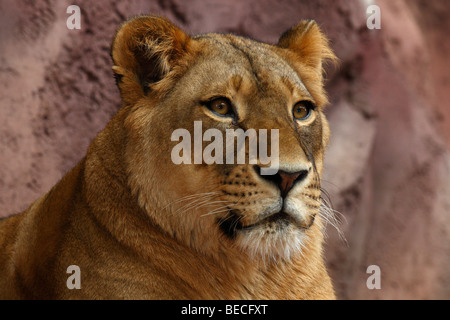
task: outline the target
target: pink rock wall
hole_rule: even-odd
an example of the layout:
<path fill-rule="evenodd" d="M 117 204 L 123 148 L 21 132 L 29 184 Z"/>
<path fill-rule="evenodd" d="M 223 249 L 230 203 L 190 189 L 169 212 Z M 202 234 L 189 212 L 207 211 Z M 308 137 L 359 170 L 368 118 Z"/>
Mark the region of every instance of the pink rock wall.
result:
<path fill-rule="evenodd" d="M 332 103 L 327 112 L 331 124 L 332 138 L 326 157 L 326 169 L 323 186 L 329 193 L 334 208 L 341 213 L 341 228 L 346 240 L 342 240 L 331 225 L 327 230 L 326 259 L 340 299 L 450 299 L 450 155 L 450 83 L 449 66 L 450 2 L 437 0 L 427 1 L 388 0 L 318 1 L 271 0 L 237 1 L 183 1 L 179 0 L 139 1 L 24 1 L 0 0 L 0 217 L 23 210 L 35 199 L 50 189 L 84 154 L 89 143 L 119 108 L 121 102 L 112 76 L 109 48 L 116 27 L 130 16 L 147 13 L 164 15 L 192 34 L 211 32 L 230 32 L 274 43 L 282 32 L 302 19 L 314 18 L 331 39 L 333 48 L 341 60 L 340 69 L 328 71 L 328 88 Z M 366 25 L 366 7 L 374 2 L 381 8 L 381 30 L 369 30 Z M 68 30 L 66 8 L 73 3 L 81 8 L 81 30 Z M 378 265 L 381 271 L 381 289 L 369 290 L 366 285 L 369 265 Z"/>

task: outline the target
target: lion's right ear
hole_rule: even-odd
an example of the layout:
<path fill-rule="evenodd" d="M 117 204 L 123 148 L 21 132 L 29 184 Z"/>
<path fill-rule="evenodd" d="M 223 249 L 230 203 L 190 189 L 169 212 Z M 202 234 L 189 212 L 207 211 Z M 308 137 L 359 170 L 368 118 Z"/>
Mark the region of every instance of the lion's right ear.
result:
<path fill-rule="evenodd" d="M 139 16 L 124 23 L 118 30 L 112 44 L 111 50 L 111 54 L 114 64 L 113 69 L 121 94 L 122 100 L 125 105 L 135 104 L 140 99 L 146 95 L 151 88 L 152 84 L 162 79 L 175 67 L 182 57 L 187 53 L 190 41 L 190 37 L 168 20 L 164 18 L 156 16 Z"/>
<path fill-rule="evenodd" d="M 316 72 L 321 73 L 322 71 L 322 65 L 324 61 L 328 60 L 335 63 L 338 60 L 330 47 L 328 40 L 314 20 L 303 20 L 297 25 L 286 31 L 279 39 L 278 46 L 282 48 L 288 49 L 296 54 L 306 66 L 313 68 Z"/>

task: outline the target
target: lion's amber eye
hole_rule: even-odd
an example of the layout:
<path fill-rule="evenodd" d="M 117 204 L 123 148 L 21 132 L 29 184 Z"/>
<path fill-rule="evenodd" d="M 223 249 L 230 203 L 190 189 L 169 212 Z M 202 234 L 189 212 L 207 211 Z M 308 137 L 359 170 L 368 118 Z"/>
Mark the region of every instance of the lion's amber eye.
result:
<path fill-rule="evenodd" d="M 208 102 L 208 108 L 212 111 L 221 116 L 227 116 L 231 114 L 232 113 L 232 109 L 231 104 L 229 100 L 225 98 L 218 98 Z"/>
<path fill-rule="evenodd" d="M 294 105 L 293 111 L 293 115 L 295 119 L 300 120 L 304 120 L 308 118 L 310 116 L 312 108 L 313 108 L 312 103 L 311 103 L 308 101 L 301 101 Z"/>

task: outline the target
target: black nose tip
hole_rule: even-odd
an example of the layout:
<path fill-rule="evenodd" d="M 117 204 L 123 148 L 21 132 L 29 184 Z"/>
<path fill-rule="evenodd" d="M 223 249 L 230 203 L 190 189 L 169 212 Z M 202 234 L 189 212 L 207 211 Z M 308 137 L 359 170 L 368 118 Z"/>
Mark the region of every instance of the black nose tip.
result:
<path fill-rule="evenodd" d="M 274 175 L 262 175 L 260 166 L 254 166 L 255 170 L 259 176 L 268 181 L 275 183 L 281 191 L 281 196 L 284 198 L 297 182 L 304 180 L 308 174 L 310 170 L 303 170 L 295 172 L 288 172 L 280 170 Z"/>

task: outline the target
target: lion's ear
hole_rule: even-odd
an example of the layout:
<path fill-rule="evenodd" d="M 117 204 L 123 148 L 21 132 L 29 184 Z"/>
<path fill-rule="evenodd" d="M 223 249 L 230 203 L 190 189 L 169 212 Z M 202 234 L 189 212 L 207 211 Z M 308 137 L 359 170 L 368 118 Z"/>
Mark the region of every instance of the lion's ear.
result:
<path fill-rule="evenodd" d="M 123 102 L 127 105 L 136 103 L 141 98 L 150 90 L 150 85 L 160 80 L 176 66 L 178 62 L 187 51 L 190 37 L 168 20 L 164 18 L 156 16 L 139 16 L 128 21 L 121 26 L 118 30 L 112 44 L 111 53 L 114 65 L 113 69 L 121 94 Z"/>
<path fill-rule="evenodd" d="M 314 20 L 303 20 L 297 25 L 283 33 L 278 42 L 277 46 L 290 50 L 296 53 L 301 60 L 302 63 L 317 70 L 321 73 L 322 71 L 322 65 L 325 60 L 330 60 L 335 62 L 337 59 L 329 45 L 328 40 Z"/>

